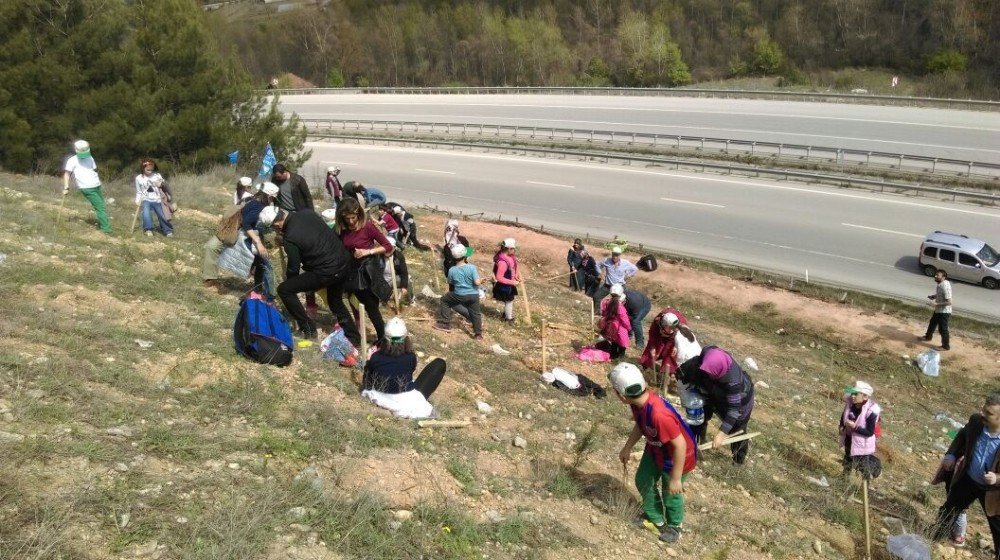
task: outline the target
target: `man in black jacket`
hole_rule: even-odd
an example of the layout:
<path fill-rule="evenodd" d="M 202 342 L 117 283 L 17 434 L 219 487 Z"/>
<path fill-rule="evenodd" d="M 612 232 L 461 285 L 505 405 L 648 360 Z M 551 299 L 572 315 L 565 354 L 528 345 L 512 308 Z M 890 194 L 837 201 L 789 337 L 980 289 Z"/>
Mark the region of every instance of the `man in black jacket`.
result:
<path fill-rule="evenodd" d="M 313 210 L 314 206 L 311 194 L 305 179 L 300 175 L 290 172 L 284 164 L 278 163 L 272 169 L 272 182 L 279 187 L 279 194 L 277 198 L 278 207 L 288 212 L 292 212 L 304 210 Z"/>
<path fill-rule="evenodd" d="M 317 334 L 315 322 L 310 319 L 298 298 L 298 293 L 314 291 L 325 288 L 331 311 L 336 317 L 346 336 L 355 345 L 359 344 L 360 336 L 354 321 L 343 301 L 343 290 L 352 259 L 336 233 L 328 227 L 320 215 L 311 210 L 304 210 L 292 213 L 270 206 L 261 211 L 259 220 L 262 225 L 272 227 L 282 233 L 284 249 L 288 258 L 287 279 L 278 286 L 277 292 L 286 309 L 298 324 L 304 338 L 315 338 Z"/>

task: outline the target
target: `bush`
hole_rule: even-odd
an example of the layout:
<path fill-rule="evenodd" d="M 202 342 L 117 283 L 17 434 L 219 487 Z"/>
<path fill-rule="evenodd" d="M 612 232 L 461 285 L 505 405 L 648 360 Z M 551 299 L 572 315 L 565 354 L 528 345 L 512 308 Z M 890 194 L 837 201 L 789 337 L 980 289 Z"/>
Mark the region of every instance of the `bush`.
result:
<path fill-rule="evenodd" d="M 932 74 L 942 74 L 950 72 L 956 72 L 960 73 L 965 71 L 967 64 L 967 57 L 958 51 L 951 49 L 945 49 L 938 52 L 929 57 L 926 66 L 928 72 Z"/>

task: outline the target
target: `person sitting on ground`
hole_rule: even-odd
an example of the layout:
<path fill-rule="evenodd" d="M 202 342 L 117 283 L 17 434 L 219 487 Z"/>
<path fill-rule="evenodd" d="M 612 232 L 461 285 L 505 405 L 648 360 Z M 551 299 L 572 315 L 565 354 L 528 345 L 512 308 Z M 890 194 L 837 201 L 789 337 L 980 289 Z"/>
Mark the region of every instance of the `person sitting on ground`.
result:
<path fill-rule="evenodd" d="M 451 253 L 450 248 L 456 245 L 461 245 L 466 248 L 471 247 L 467 238 L 460 233 L 458 220 L 453 219 L 449 219 L 446 224 L 444 232 L 443 245 L 441 249 L 442 255 L 442 267 L 446 278 L 451 267 L 455 265 L 455 260 Z"/>
<path fill-rule="evenodd" d="M 573 243 L 572 247 L 568 250 L 567 257 L 567 263 L 570 269 L 569 282 L 569 287 L 576 291 L 584 291 L 585 281 L 584 273 L 581 269 L 582 258 L 581 254 L 585 249 L 581 239 L 576 238 Z"/>
<path fill-rule="evenodd" d="M 700 443 L 705 441 L 708 424 L 713 415 L 718 412 L 722 418 L 719 432 L 712 441 L 712 448 L 719 448 L 729 435 L 746 429 L 750 419 L 754 405 L 754 382 L 729 353 L 715 346 L 706 346 L 700 354 L 682 363 L 678 370 L 678 380 L 687 386 L 695 388 L 704 398 L 704 421 L 699 425 L 692 427 Z M 749 448 L 749 439 L 730 444 L 734 464 L 744 464 Z"/>
<path fill-rule="evenodd" d="M 161 174 L 157 172 L 155 162 L 149 158 L 141 160 L 140 172 L 135 178 L 135 203 L 141 213 L 142 226 L 146 236 L 153 236 L 153 226 L 152 215 L 156 214 L 159 232 L 168 237 L 173 236 L 173 227 L 164 212 L 163 205 L 169 203 L 166 193 L 162 189 L 165 181 Z"/>
<path fill-rule="evenodd" d="M 839 431 L 839 444 L 844 448 L 843 471 L 845 475 L 856 469 L 866 479 L 876 478 L 882 469 L 875 455 L 877 440 L 878 425 L 881 414 L 881 407 L 872 399 L 873 387 L 866 382 L 858 380 L 855 385 L 845 390 L 844 409 L 840 418 Z"/>
<path fill-rule="evenodd" d="M 327 168 L 327 172 L 325 184 L 325 190 L 336 205 L 341 201 L 343 188 L 339 179 L 339 175 L 341 171 L 339 167 L 332 166 Z"/>
<path fill-rule="evenodd" d="M 517 287 L 521 280 L 516 255 L 516 239 L 508 238 L 502 241 L 499 249 L 494 256 L 494 263 L 493 270 L 494 282 L 492 293 L 494 299 L 504 303 L 503 317 L 506 322 L 514 322 L 514 299 L 518 294 Z"/>
<path fill-rule="evenodd" d="M 401 300 L 405 301 L 409 291 L 409 278 L 407 265 L 404 253 L 403 251 L 392 250 L 391 256 L 383 255 L 384 267 L 384 277 L 386 282 L 392 286 L 392 273 L 394 270 L 396 277 L 396 286 L 400 293 Z M 395 248 L 397 245 L 393 237 L 387 237 L 389 244 Z M 394 266 L 389 267 L 390 257 Z"/>
<path fill-rule="evenodd" d="M 623 251 L 621 247 L 616 245 L 611 248 L 611 256 L 600 262 L 597 266 L 601 276 L 601 281 L 598 287 L 592 296 L 596 308 L 604 297 L 606 297 L 612 284 L 620 284 L 625 285 L 628 280 L 638 272 L 637 266 L 621 256 Z"/>
<path fill-rule="evenodd" d="M 427 417 L 433 415 L 433 408 L 427 401 L 441 382 L 446 372 L 446 361 L 440 358 L 433 359 L 423 368 L 415 380 L 413 376 L 418 364 L 416 355 L 404 321 L 398 317 L 394 317 L 385 324 L 385 339 L 379 343 L 375 351 L 366 362 L 361 386 L 362 394 L 378 405 L 391 410 L 397 415 L 412 418 Z"/>
<path fill-rule="evenodd" d="M 239 228 L 245 234 L 247 242 L 256 248 L 253 269 L 255 287 L 263 287 L 265 274 L 270 274 L 269 281 L 272 291 L 276 285 L 269 265 L 263 262 L 269 257 L 269 251 L 264 242 L 259 227 L 259 217 L 262 210 L 274 203 L 278 194 L 278 187 L 272 183 L 268 182 L 260 186 L 260 190 L 251 198 L 245 199 L 238 211 L 240 213 Z M 219 272 L 219 258 L 226 246 L 214 233 L 204 245 L 204 251 L 202 273 L 204 288 L 213 289 L 220 294 L 224 292 L 224 287 L 218 282 Z M 266 294 L 273 298 L 276 293 Z"/>
<path fill-rule="evenodd" d="M 434 328 L 444 331 L 451 331 L 452 310 L 456 312 L 471 323 L 473 328 L 473 338 L 479 340 L 483 339 L 482 330 L 482 321 L 479 286 L 483 283 L 476 266 L 468 263 L 469 250 L 462 245 L 456 244 L 449 249 L 457 263 L 449 270 L 448 280 L 451 287 L 450 291 L 441 297 L 436 321 Z"/>
<path fill-rule="evenodd" d="M 687 320 L 680 311 L 672 307 L 668 307 L 661 310 L 654 319 L 649 329 L 647 342 L 640 358 L 640 364 L 643 368 L 655 371 L 655 385 L 662 390 L 666 387 L 668 378 L 673 378 L 680 364 L 701 353 L 701 348 L 687 324 Z M 692 354 L 680 352 L 681 346 L 688 346 L 692 344 L 698 347 Z"/>
<path fill-rule="evenodd" d="M 337 234 L 329 228 L 317 213 L 308 209 L 290 213 L 270 205 L 260 212 L 260 225 L 273 228 L 281 233 L 284 249 L 288 260 L 287 279 L 277 286 L 277 292 L 286 310 L 297 323 L 303 338 L 312 339 L 318 335 L 316 324 L 307 314 L 298 297 L 299 293 L 325 289 L 328 303 L 348 339 L 355 344 L 360 340 L 355 324 L 343 301 L 344 285 L 351 266 L 352 258 Z"/>
<path fill-rule="evenodd" d="M 631 324 L 623 302 L 624 290 L 622 284 L 615 284 L 611 287 L 609 297 L 601 301 L 600 318 L 598 322 L 598 330 L 603 338 L 593 346 L 608 353 L 613 360 L 623 357 L 630 343 Z"/>
<path fill-rule="evenodd" d="M 385 204 L 380 204 L 377 209 L 378 223 L 382 225 L 386 231 L 386 236 L 399 242 L 400 238 L 400 228 L 393 215 L 389 206 Z M 404 247 L 397 246 L 401 249 Z"/>
<path fill-rule="evenodd" d="M 643 321 L 650 311 L 652 305 L 648 297 L 644 294 L 636 290 L 625 288 L 623 297 L 625 306 L 628 313 L 632 333 L 637 348 L 643 348 L 645 343 L 643 335 L 644 331 Z"/>
<path fill-rule="evenodd" d="M 966 424 L 959 431 L 949 447 L 942 466 L 947 471 L 953 471 L 951 486 L 946 501 L 939 509 L 933 532 L 934 540 L 944 540 L 953 528 L 956 518 L 976 501 L 982 506 L 992 536 L 994 560 L 1000 560 L 1000 392 L 994 392 L 987 396 L 980 412 L 972 415 Z"/>
<path fill-rule="evenodd" d="M 384 282 L 382 261 L 378 259 L 373 267 L 368 257 L 393 253 L 393 247 L 385 236 L 369 218 L 361 204 L 355 199 L 345 197 L 337 210 L 337 230 L 345 247 L 353 256 L 351 279 L 353 285 L 348 286 L 348 290 L 363 306 L 376 332 L 376 340 L 380 340 L 384 335 L 385 324 L 379 307 L 381 301 L 387 301 L 386 294 L 391 298 L 391 289 Z M 345 329 L 345 334 L 356 346 L 361 340 L 352 339 Z M 361 325 L 362 333 L 366 327 Z M 353 279 L 358 279 L 356 285 Z"/>
<path fill-rule="evenodd" d="M 233 204 L 237 205 L 247 201 L 253 197 L 255 193 L 252 188 L 252 179 L 249 177 L 242 177 L 237 181 L 234 194 L 233 195 Z"/>
<path fill-rule="evenodd" d="M 620 401 L 628 405 L 634 421 L 633 429 L 619 453 L 619 458 L 625 466 L 631 457 L 631 450 L 641 437 L 645 437 L 646 442 L 640 462 L 635 474 L 635 485 L 642 499 L 643 525 L 658 535 L 662 542 L 675 542 L 681 537 L 684 514 L 684 483 L 689 473 L 695 469 L 697 462 L 697 450 L 694 433 L 668 401 L 648 387 L 640 370 L 634 364 L 623 362 L 615 366 L 607 376 Z"/>

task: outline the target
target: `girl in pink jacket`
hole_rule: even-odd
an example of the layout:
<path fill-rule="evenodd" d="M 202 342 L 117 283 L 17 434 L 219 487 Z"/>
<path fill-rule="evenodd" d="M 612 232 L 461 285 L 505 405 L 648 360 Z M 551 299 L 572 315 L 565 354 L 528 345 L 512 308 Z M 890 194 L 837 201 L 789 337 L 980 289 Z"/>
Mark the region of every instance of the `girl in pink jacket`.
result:
<path fill-rule="evenodd" d="M 840 444 L 844 449 L 843 465 L 845 474 L 857 469 L 865 478 L 875 478 L 881 471 L 880 462 L 875 456 L 881 408 L 872 398 L 873 390 L 871 385 L 863 381 L 857 381 L 854 386 L 845 390 L 845 404 L 840 423 Z"/>
<path fill-rule="evenodd" d="M 504 320 L 510 322 L 514 321 L 514 298 L 518 295 L 517 287 L 521 279 L 518 269 L 517 260 L 515 255 L 516 241 L 512 238 L 507 238 L 501 242 L 499 251 L 495 254 L 493 271 L 494 277 L 494 283 L 492 294 L 495 299 L 504 303 Z"/>
<path fill-rule="evenodd" d="M 604 339 L 597 343 L 595 347 L 610 354 L 611 359 L 618 359 L 624 356 L 626 350 L 630 344 L 631 324 L 627 311 L 623 303 L 624 287 L 620 284 L 613 284 L 610 289 L 610 296 L 601 302 L 601 315 L 598 325 L 599 331 Z"/>

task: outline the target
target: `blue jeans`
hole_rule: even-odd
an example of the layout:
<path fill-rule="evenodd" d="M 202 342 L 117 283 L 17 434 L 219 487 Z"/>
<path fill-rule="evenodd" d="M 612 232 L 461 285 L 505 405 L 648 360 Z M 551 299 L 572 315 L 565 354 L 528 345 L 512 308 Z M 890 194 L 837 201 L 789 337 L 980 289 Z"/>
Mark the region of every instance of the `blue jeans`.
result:
<path fill-rule="evenodd" d="M 170 222 L 164 216 L 162 210 L 161 203 L 144 200 L 143 199 L 141 209 L 143 231 L 151 231 L 153 226 L 151 213 L 155 213 L 159 224 L 160 231 L 165 234 L 174 232 Z"/>
<path fill-rule="evenodd" d="M 643 328 L 643 320 L 648 315 L 651 310 L 651 303 L 648 303 L 642 307 L 635 316 L 630 316 L 630 322 L 636 345 L 640 350 L 644 347 L 645 342 Z"/>

